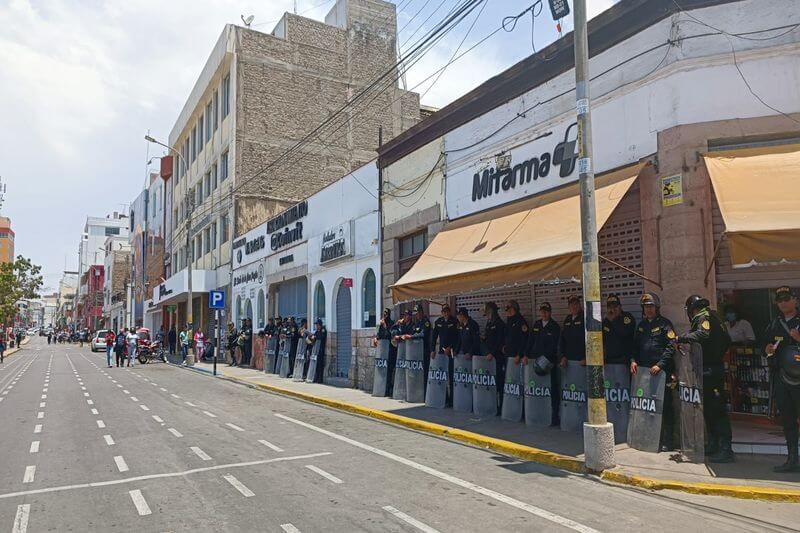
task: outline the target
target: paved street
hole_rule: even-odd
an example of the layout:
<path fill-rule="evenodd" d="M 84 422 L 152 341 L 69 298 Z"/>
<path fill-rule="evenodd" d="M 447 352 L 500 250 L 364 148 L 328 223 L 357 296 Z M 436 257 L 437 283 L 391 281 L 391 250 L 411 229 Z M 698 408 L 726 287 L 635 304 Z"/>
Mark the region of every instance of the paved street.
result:
<path fill-rule="evenodd" d="M 155 364 L 128 369 L 106 368 L 104 355 L 71 345 L 51 345 L 38 338 L 0 367 L 0 531 L 469 531 L 617 531 L 621 530 L 790 531 L 800 522 L 800 506 L 662 493 L 656 494 L 611 486 L 589 478 L 523 462 L 418 433 L 255 390 L 171 366 Z"/>

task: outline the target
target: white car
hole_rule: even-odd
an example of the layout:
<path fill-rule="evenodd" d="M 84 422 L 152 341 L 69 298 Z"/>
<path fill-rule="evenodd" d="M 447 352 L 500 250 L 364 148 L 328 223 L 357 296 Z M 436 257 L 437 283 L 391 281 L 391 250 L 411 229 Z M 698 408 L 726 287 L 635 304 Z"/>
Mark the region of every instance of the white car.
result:
<path fill-rule="evenodd" d="M 92 352 L 101 351 L 106 351 L 106 335 L 109 330 L 98 330 L 93 338 L 91 342 L 91 348 Z"/>

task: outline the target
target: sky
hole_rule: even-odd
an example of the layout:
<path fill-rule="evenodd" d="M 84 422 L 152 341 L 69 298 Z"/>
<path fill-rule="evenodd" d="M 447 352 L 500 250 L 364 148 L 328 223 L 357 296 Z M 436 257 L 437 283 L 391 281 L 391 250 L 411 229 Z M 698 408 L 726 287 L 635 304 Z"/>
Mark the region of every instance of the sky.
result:
<path fill-rule="evenodd" d="M 165 140 L 226 22 L 242 25 L 241 16 L 253 15 L 252 28 L 270 33 L 283 12 L 295 10 L 293 0 L 132 0 L 0 0 L 0 180 L 8 186 L 0 214 L 11 217 L 16 236 L 16 252 L 43 266 L 46 292 L 54 290 L 64 269 L 77 270 L 78 243 L 87 216 L 104 216 L 115 211 L 124 212 L 142 189 L 149 171 L 156 170 L 157 161 L 147 167 L 148 158 L 162 154 L 142 138 L 148 133 Z M 479 15 L 477 10 L 426 54 L 407 74 L 406 87 L 422 94 L 422 103 L 440 108 L 559 37 L 546 2 L 532 27 L 530 14 L 522 17 L 511 31 L 501 31 L 448 67 L 441 76 L 419 84 L 453 57 L 501 26 L 504 17 L 516 15 L 531 5 L 533 0 L 487 0 Z M 457 0 L 393 0 L 398 7 L 398 27 L 401 50 L 417 40 L 454 6 Z M 336 0 L 297 0 L 297 13 L 321 21 Z M 614 4 L 617 0 L 588 0 L 590 18 Z M 561 27 L 565 33 L 571 30 L 571 14 Z"/>

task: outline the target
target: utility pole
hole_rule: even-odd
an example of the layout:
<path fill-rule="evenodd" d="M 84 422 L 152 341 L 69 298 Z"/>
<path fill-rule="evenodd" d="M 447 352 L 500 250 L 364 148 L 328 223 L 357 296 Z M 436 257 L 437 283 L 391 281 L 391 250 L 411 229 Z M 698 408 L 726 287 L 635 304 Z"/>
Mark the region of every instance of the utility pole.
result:
<path fill-rule="evenodd" d="M 383 226 L 383 170 L 380 161 L 380 156 L 376 161 L 378 168 L 378 209 L 379 221 L 378 225 L 379 231 L 378 241 L 379 255 L 381 258 L 381 264 L 383 264 L 383 237 L 384 233 Z M 383 277 L 381 274 L 379 277 L 378 285 L 380 308 L 383 309 L 384 303 L 384 286 Z M 381 124 L 378 131 L 378 137 L 379 151 L 382 147 L 383 143 L 383 129 Z"/>
<path fill-rule="evenodd" d="M 191 335 L 193 331 L 193 301 L 192 278 L 192 264 L 194 255 L 190 245 L 191 239 L 190 235 L 193 206 L 193 199 L 190 194 L 187 183 L 186 202 L 187 213 L 186 224 L 186 246 L 187 268 L 187 320 L 188 334 Z M 191 347 L 191 338 L 189 342 Z"/>
<path fill-rule="evenodd" d="M 578 132 L 578 154 L 582 247 L 582 275 L 583 297 L 585 304 L 585 328 L 588 401 L 588 422 L 584 424 L 585 463 L 589 470 L 600 471 L 615 466 L 613 425 L 607 422 L 603 365 L 602 322 L 602 310 L 600 296 L 599 258 L 595 201 L 595 188 L 592 155 L 589 63 L 586 0 L 574 0 L 574 32 L 577 122 Z"/>

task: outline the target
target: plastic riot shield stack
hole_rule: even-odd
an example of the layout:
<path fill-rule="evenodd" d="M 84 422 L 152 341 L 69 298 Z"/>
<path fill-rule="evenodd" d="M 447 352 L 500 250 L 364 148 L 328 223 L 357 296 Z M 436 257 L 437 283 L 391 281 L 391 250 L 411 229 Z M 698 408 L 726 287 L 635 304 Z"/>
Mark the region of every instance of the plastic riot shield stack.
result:
<path fill-rule="evenodd" d="M 496 416 L 497 410 L 496 365 L 496 359 L 489 360 L 484 356 L 472 356 L 472 378 L 473 382 L 472 391 L 472 404 L 474 415 L 481 417 L 491 417 Z"/>
<path fill-rule="evenodd" d="M 318 339 L 314 342 L 309 359 L 309 364 L 306 375 L 305 381 L 310 383 L 314 382 L 317 373 L 317 369 L 319 361 L 319 355 L 322 345 L 322 339 Z"/>
<path fill-rule="evenodd" d="M 429 366 L 425 400 L 426 406 L 441 409 L 445 407 L 446 402 L 449 378 L 449 362 L 450 358 L 446 355 L 441 353 L 434 358 L 430 360 Z"/>
<path fill-rule="evenodd" d="M 305 375 L 304 376 L 306 352 L 306 339 L 302 337 L 297 340 L 296 354 L 292 377 L 294 381 L 304 381 Z"/>
<path fill-rule="evenodd" d="M 703 358 L 702 347 L 696 343 L 682 346 L 675 356 L 678 378 L 678 383 L 681 441 L 681 448 L 683 453 L 690 461 L 700 463 L 704 462 L 705 454 L 705 427 L 703 407 Z"/>
<path fill-rule="evenodd" d="M 391 345 L 391 341 L 387 339 L 379 339 L 375 354 L 373 382 L 373 388 L 372 395 L 378 397 L 382 397 L 386 396 L 387 388 L 388 364 Z"/>
<path fill-rule="evenodd" d="M 662 371 L 653 377 L 647 367 L 640 367 L 631 380 L 630 409 L 627 442 L 631 448 L 654 453 L 660 451 L 660 438 L 661 434 L 666 373 Z"/>
<path fill-rule="evenodd" d="M 425 399 L 425 386 L 424 359 L 426 355 L 424 352 L 424 341 L 421 339 L 411 339 L 406 342 L 406 401 L 410 403 L 424 403 Z"/>
<path fill-rule="evenodd" d="M 471 356 L 467 354 L 459 353 L 454 357 L 453 390 L 453 408 L 457 411 L 469 413 L 473 411 L 473 374 Z"/>
<path fill-rule="evenodd" d="M 577 361 L 568 361 L 567 367 L 562 369 L 560 399 L 560 418 L 562 431 L 582 431 L 583 424 L 587 419 L 588 414 L 586 369 Z"/>
<path fill-rule="evenodd" d="M 539 375 L 535 372 L 535 365 L 533 360 L 530 360 L 528 364 L 523 367 L 524 389 L 524 413 L 526 425 L 533 425 L 546 426 L 550 424 L 552 419 L 552 395 L 560 393 L 551 389 L 551 374 Z M 559 368 L 553 367 L 549 372 L 557 372 Z"/>
<path fill-rule="evenodd" d="M 607 411 L 607 421 L 613 424 L 615 441 L 617 443 L 625 442 L 627 438 L 627 431 L 629 419 L 630 401 L 630 370 L 627 365 L 619 364 L 604 365 L 604 374 L 605 396 Z"/>
<path fill-rule="evenodd" d="M 279 365 L 280 363 L 279 376 L 285 378 L 288 376 L 290 369 L 289 370 L 290 360 L 290 349 L 291 339 L 287 338 L 281 340 L 280 345 L 280 351 L 279 355 L 280 359 Z"/>
<path fill-rule="evenodd" d="M 267 341 L 266 353 L 265 362 L 265 369 L 264 369 L 266 373 L 275 373 L 276 371 L 277 350 L 278 346 L 278 338 L 274 337 L 270 337 Z"/>
<path fill-rule="evenodd" d="M 522 364 L 515 364 L 513 357 L 506 360 L 506 366 L 505 381 L 503 395 L 503 401 L 501 413 L 501 418 L 508 421 L 517 422 L 521 421 L 523 417 L 523 411 Z"/>
<path fill-rule="evenodd" d="M 397 348 L 396 368 L 395 369 L 393 389 L 393 399 L 402 401 L 406 400 L 406 357 L 407 341 L 399 341 Z"/>

